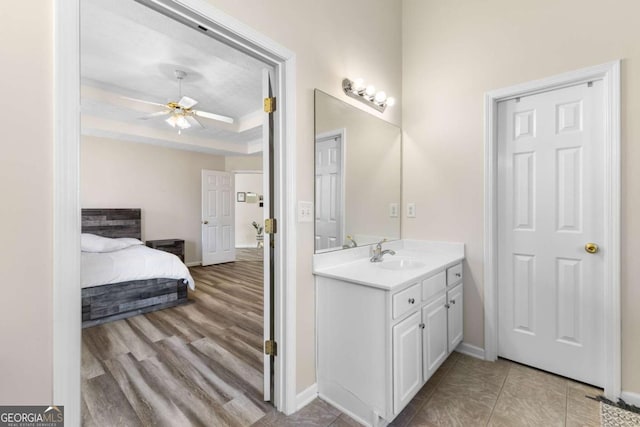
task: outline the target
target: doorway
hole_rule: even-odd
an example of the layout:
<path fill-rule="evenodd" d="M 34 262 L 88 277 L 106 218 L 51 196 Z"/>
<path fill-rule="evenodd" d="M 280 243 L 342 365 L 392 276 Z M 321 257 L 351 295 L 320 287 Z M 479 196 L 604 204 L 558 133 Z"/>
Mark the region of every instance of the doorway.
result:
<path fill-rule="evenodd" d="M 618 397 L 620 392 L 619 215 L 620 188 L 619 183 L 619 62 L 614 62 L 488 93 L 486 97 L 485 154 L 485 358 L 490 361 L 502 356 L 547 370 L 603 386 L 608 397 Z M 601 303 L 599 314 L 592 314 L 589 301 Z M 592 276 L 596 277 L 596 283 L 587 289 Z M 591 363 L 594 375 L 585 372 Z"/>
<path fill-rule="evenodd" d="M 79 2 L 58 1 L 56 5 L 56 161 L 54 169 L 54 178 L 56 186 L 54 224 L 55 233 L 54 244 L 54 401 L 67 406 L 67 418 L 70 424 L 79 424 L 80 406 L 79 373 L 80 369 L 79 244 L 79 225 L 80 207 L 78 197 L 79 106 L 78 43 Z M 274 67 L 275 82 L 273 92 L 278 101 L 278 110 L 271 114 L 275 125 L 274 140 L 274 161 L 278 168 L 274 180 L 274 197 L 275 213 L 279 221 L 279 234 L 270 237 L 276 249 L 275 270 L 275 318 L 274 337 L 280 343 L 279 356 L 275 361 L 275 389 L 273 398 L 277 408 L 289 413 L 295 411 L 295 361 L 294 322 L 286 320 L 294 318 L 294 290 L 289 285 L 295 276 L 295 262 L 285 266 L 283 260 L 292 258 L 295 253 L 295 227 L 293 222 L 292 198 L 295 193 L 295 180 L 287 177 L 295 176 L 294 146 L 285 142 L 291 141 L 294 134 L 293 111 L 286 108 L 293 98 L 294 82 L 294 55 L 290 52 L 209 6 L 193 1 L 153 1 L 148 4 L 157 10 L 210 35 L 236 48 L 259 58 Z"/>

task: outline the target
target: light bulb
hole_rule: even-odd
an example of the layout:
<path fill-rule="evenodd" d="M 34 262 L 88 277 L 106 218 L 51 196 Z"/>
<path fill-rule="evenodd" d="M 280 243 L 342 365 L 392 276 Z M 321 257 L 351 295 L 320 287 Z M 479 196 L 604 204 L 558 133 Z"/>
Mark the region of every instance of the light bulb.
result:
<path fill-rule="evenodd" d="M 352 88 L 354 91 L 358 92 L 364 89 L 364 81 L 362 78 L 358 78 L 353 81 Z"/>
<path fill-rule="evenodd" d="M 391 97 L 390 97 L 386 99 L 387 106 L 393 107 L 391 106 L 394 106 L 396 101 L 395 98 Z"/>
<path fill-rule="evenodd" d="M 383 103 L 387 98 L 386 94 L 384 91 L 380 91 L 376 93 L 374 98 L 376 102 L 381 103 Z"/>
<path fill-rule="evenodd" d="M 186 129 L 191 127 L 190 123 L 188 122 L 184 116 L 179 116 L 176 121 L 176 125 L 181 129 Z"/>
<path fill-rule="evenodd" d="M 370 85 L 366 87 L 365 92 L 369 97 L 373 97 L 376 92 L 376 90 L 374 86 L 372 85 Z"/>
<path fill-rule="evenodd" d="M 177 121 L 176 117 L 172 115 L 173 116 L 171 116 L 165 120 L 168 124 L 175 128 L 176 126 Z"/>

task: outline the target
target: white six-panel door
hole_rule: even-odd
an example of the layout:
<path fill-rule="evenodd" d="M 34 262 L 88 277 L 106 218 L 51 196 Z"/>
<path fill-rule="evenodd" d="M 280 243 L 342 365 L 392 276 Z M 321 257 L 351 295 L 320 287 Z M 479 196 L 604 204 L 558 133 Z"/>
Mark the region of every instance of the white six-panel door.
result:
<path fill-rule="evenodd" d="M 498 232 L 499 356 L 602 387 L 604 380 L 603 340 L 603 261 L 601 252 L 591 254 L 584 249 L 587 243 L 601 244 L 604 232 L 603 180 L 604 176 L 603 109 L 602 80 L 501 102 L 498 106 Z"/>
<path fill-rule="evenodd" d="M 234 180 L 230 173 L 218 171 L 202 170 L 202 266 L 235 261 L 235 213 Z"/>
<path fill-rule="evenodd" d="M 315 157 L 316 161 L 315 174 L 316 185 L 315 218 L 316 223 L 315 230 L 315 250 L 321 250 L 335 248 L 341 248 L 343 243 L 343 157 L 342 136 L 337 133 L 325 136 L 317 136 L 315 146 Z"/>

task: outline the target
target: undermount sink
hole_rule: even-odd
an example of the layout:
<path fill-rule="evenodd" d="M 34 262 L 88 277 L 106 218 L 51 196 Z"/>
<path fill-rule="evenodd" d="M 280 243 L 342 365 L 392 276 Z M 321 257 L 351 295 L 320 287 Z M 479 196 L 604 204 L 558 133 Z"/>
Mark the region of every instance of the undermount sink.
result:
<path fill-rule="evenodd" d="M 426 264 L 420 261 L 411 259 L 403 258 L 398 259 L 387 259 L 378 264 L 380 268 L 391 270 L 405 270 L 421 268 L 425 266 Z"/>

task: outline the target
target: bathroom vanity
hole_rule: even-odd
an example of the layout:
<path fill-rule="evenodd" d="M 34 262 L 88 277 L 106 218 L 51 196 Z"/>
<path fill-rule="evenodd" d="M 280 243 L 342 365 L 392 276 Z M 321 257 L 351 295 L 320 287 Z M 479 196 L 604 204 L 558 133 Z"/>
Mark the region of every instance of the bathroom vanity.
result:
<path fill-rule="evenodd" d="M 314 255 L 314 273 L 316 277 L 317 312 L 318 388 L 320 397 L 366 425 L 383 426 L 392 421 L 411 400 L 424 384 L 463 339 L 463 291 L 462 287 L 464 244 L 400 240 L 384 244 L 384 249 L 393 249 L 397 255 L 386 255 L 380 263 L 370 262 L 369 247 L 363 247 Z"/>

